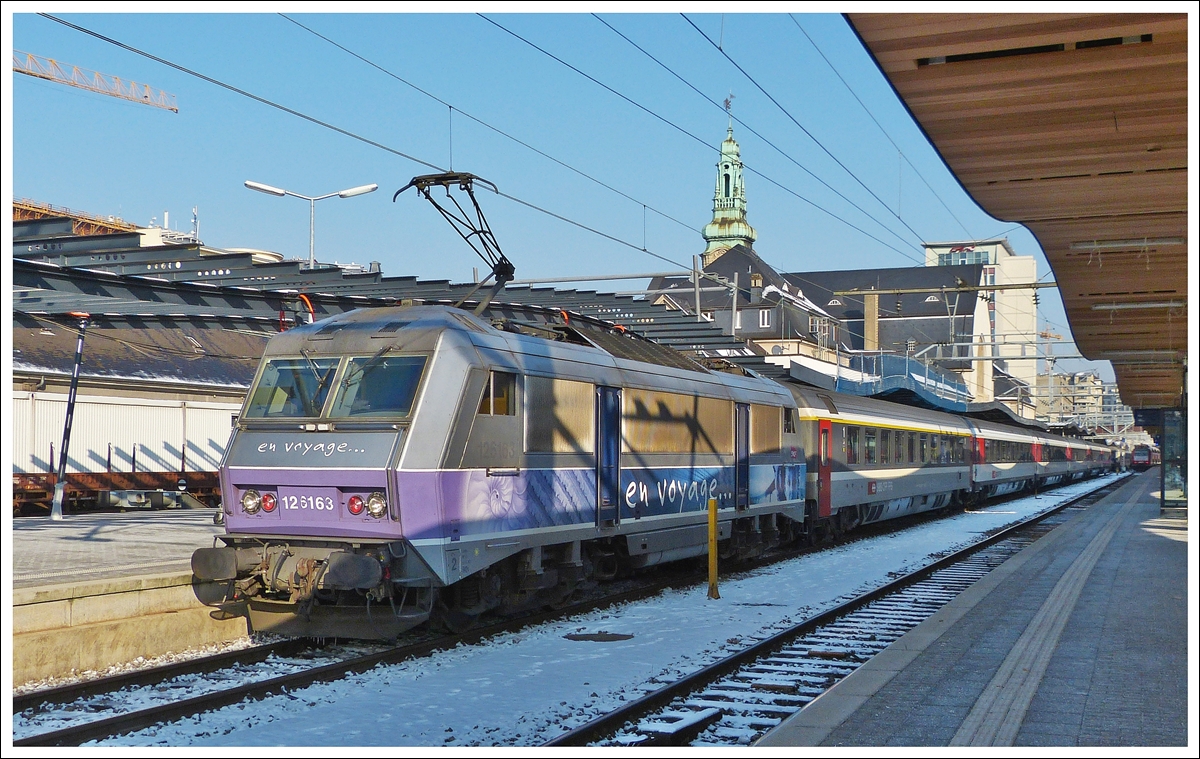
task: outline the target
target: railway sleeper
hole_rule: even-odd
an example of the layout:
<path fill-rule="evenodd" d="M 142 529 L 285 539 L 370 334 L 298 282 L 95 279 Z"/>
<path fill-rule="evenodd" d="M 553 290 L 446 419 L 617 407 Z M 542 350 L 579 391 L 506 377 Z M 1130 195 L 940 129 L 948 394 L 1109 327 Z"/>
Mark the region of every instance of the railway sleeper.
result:
<path fill-rule="evenodd" d="M 796 705 L 802 705 L 811 700 L 808 696 L 789 694 L 755 692 L 749 683 L 723 680 L 712 688 L 704 691 L 701 696 L 710 700 L 726 700 L 739 703 L 783 705 L 791 704 Z"/>
<path fill-rule="evenodd" d="M 706 729 L 720 720 L 723 712 L 718 708 L 709 707 L 695 711 L 670 711 L 661 713 L 654 719 L 640 722 L 637 731 L 646 737 L 636 745 L 645 746 L 681 746 L 686 745 Z"/>
<path fill-rule="evenodd" d="M 758 703 L 752 703 L 742 700 L 726 702 L 709 698 L 705 694 L 697 698 L 691 699 L 684 702 L 684 706 L 696 709 L 712 708 L 731 713 L 754 714 L 770 714 L 786 716 L 794 713 L 803 706 L 783 705 L 768 702 Z M 821 692 L 816 690 L 808 700 L 809 702 Z"/>

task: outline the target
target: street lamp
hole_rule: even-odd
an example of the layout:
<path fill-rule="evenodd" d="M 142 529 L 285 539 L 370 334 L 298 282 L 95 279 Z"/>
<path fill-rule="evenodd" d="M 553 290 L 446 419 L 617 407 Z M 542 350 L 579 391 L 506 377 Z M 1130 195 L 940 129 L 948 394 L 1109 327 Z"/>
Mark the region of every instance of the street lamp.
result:
<path fill-rule="evenodd" d="M 372 192 L 378 188 L 377 184 L 364 185 L 316 197 L 310 197 L 264 184 L 251 181 L 247 181 L 243 184 L 249 189 L 280 197 L 287 195 L 310 201 L 310 246 L 309 269 L 315 268 L 314 242 L 315 202 L 321 200 L 333 197 L 347 198 Z"/>

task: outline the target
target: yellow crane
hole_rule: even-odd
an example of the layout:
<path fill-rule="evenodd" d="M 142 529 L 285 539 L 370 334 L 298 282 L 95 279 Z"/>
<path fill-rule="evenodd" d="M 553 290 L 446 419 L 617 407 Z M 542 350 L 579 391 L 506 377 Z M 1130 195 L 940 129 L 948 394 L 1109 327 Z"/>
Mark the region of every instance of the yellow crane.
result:
<path fill-rule="evenodd" d="M 150 86 L 108 75 L 32 54 L 13 50 L 13 70 L 26 75 L 144 104 L 178 113 L 175 96 L 160 90 L 154 90 Z"/>

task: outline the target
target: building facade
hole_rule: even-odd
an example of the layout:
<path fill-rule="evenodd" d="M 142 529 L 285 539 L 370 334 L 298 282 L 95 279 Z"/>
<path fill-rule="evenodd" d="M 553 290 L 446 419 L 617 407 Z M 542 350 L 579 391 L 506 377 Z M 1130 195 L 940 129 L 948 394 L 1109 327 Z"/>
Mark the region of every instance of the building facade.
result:
<path fill-rule="evenodd" d="M 1038 350 L 1038 304 L 1037 289 L 1032 288 L 982 291 L 987 316 L 986 330 L 977 331 L 971 338 L 975 344 L 971 350 L 981 356 L 995 358 L 993 365 L 1032 390 L 1037 385 L 1040 354 Z M 979 286 L 1030 284 L 1037 283 L 1037 264 L 1034 256 L 1018 256 L 1004 237 L 995 240 L 924 243 L 926 265 L 930 267 L 968 265 L 980 265 L 982 269 Z M 985 384 L 980 377 L 976 384 L 980 386 Z"/>

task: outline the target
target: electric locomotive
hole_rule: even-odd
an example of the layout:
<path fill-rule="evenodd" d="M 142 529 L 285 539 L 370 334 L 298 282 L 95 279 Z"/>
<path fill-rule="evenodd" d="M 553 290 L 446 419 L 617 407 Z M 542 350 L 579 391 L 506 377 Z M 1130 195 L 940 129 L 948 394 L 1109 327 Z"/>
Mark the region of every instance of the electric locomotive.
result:
<path fill-rule="evenodd" d="M 507 611 L 558 602 L 583 578 L 598 578 L 707 552 L 707 503 L 715 497 L 722 513 L 720 537 L 728 555 L 750 556 L 791 537 L 804 518 L 806 467 L 793 398 L 781 385 L 744 372 L 710 371 L 670 349 L 600 322 L 548 311 L 541 320 L 485 319 L 446 305 L 357 310 L 281 333 L 270 340 L 220 468 L 226 530 L 221 546 L 196 551 L 191 562 L 197 578 L 226 583 L 225 609 L 248 612 L 253 630 L 327 637 L 389 638 L 436 615 L 453 629 L 492 609 Z"/>

